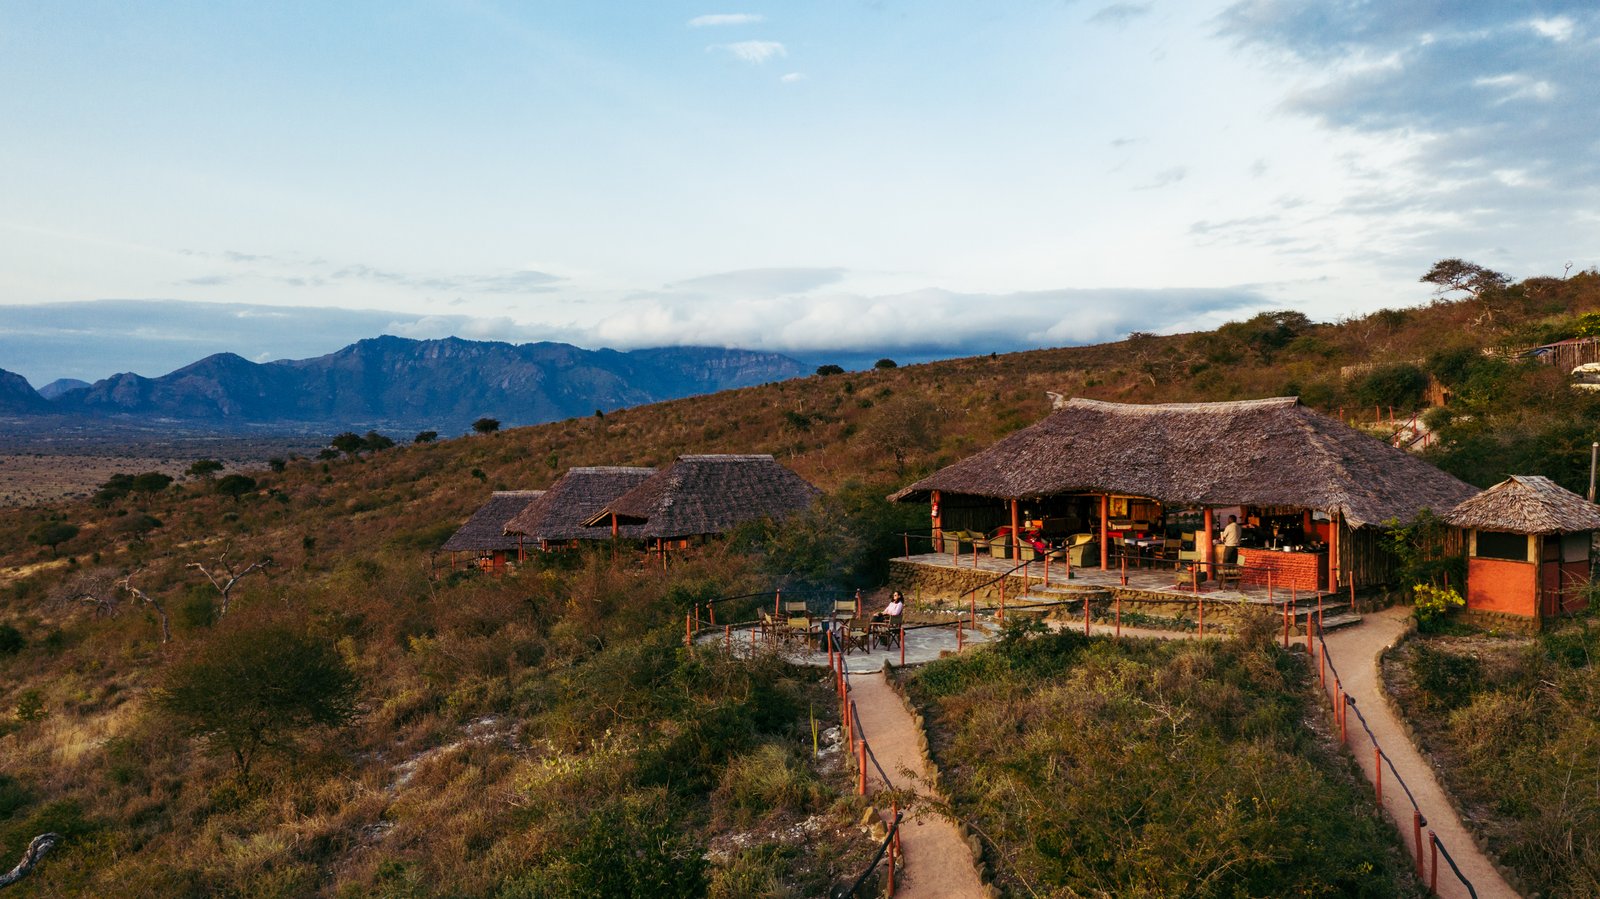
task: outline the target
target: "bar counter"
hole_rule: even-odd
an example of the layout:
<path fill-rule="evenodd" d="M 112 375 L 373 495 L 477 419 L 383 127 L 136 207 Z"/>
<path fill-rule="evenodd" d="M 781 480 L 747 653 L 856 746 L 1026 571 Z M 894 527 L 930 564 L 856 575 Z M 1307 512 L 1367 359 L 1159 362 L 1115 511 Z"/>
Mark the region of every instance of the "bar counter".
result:
<path fill-rule="evenodd" d="M 1323 589 L 1327 579 L 1328 555 L 1325 550 L 1313 552 L 1289 552 L 1261 548 L 1239 547 L 1238 562 L 1242 568 L 1240 580 L 1242 584 L 1265 587 L 1270 579 L 1273 590 L 1311 592 Z"/>

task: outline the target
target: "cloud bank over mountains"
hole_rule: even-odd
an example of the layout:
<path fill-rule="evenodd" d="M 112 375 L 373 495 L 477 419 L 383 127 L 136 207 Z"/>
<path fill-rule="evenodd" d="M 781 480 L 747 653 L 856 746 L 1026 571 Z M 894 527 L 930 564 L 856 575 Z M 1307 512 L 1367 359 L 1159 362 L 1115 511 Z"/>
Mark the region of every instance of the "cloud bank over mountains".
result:
<path fill-rule="evenodd" d="M 0 338 L 0 367 L 23 374 L 37 387 L 62 376 L 92 381 L 124 370 L 155 377 L 216 352 L 232 352 L 254 361 L 317 356 L 363 338 L 386 334 L 419 339 L 453 336 L 520 343 L 546 340 L 623 350 L 663 346 L 722 346 L 779 352 L 813 362 L 852 362 L 889 354 L 905 362 L 1119 339 L 1131 330 L 1178 331 L 1205 328 L 1271 305 L 1258 288 L 1076 289 L 989 294 L 930 289 L 873 296 L 827 289 L 842 275 L 830 269 L 765 269 L 711 275 L 605 303 L 608 312 L 589 323 L 528 324 L 512 317 L 150 300 L 113 300 L 6 307 Z M 766 289 L 733 301 L 728 297 L 759 285 Z"/>

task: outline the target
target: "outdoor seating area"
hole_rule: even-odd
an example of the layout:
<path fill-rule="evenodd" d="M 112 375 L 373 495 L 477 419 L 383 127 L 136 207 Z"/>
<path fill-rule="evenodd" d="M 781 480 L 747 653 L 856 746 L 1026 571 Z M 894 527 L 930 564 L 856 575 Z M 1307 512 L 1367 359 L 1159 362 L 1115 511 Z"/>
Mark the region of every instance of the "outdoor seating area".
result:
<path fill-rule="evenodd" d="M 861 601 L 857 597 L 832 601 L 825 612 L 819 612 L 807 601 L 777 600 L 777 612 L 762 611 L 756 629 L 763 642 L 778 646 L 788 651 L 826 651 L 831 639 L 835 651 L 847 654 L 854 652 L 869 652 L 876 648 L 893 649 L 900 646 L 903 615 L 880 618 L 868 618 L 861 616 Z"/>

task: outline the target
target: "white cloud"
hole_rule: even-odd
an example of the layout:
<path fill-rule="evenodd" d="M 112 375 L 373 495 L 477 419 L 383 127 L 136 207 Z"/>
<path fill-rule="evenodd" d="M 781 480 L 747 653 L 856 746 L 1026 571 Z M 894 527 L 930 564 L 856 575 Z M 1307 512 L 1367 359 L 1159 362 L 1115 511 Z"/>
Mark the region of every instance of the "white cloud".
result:
<path fill-rule="evenodd" d="M 1557 43 L 1563 43 L 1571 39 L 1577 27 L 1574 20 L 1566 16 L 1557 16 L 1550 18 L 1535 19 L 1529 22 L 1529 26 L 1538 34 Z"/>
<path fill-rule="evenodd" d="M 764 16 L 758 14 L 742 13 L 730 13 L 728 14 L 709 14 L 696 17 L 688 21 L 688 26 L 693 28 L 727 26 L 733 26 L 759 23 L 764 21 Z"/>
<path fill-rule="evenodd" d="M 1545 101 L 1553 99 L 1556 93 L 1555 86 L 1545 80 L 1535 80 L 1524 74 L 1513 73 L 1476 78 L 1472 84 L 1477 87 L 1501 91 L 1501 96 L 1497 102 L 1501 103 L 1523 98 Z"/>
<path fill-rule="evenodd" d="M 805 80 L 806 76 L 803 72 L 789 72 L 780 77 L 781 83 L 796 83 Z"/>
<path fill-rule="evenodd" d="M 787 50 L 783 44 L 775 41 L 755 40 L 716 45 L 709 49 L 718 49 L 726 51 L 742 61 L 753 64 L 761 64 L 772 58 L 787 57 Z"/>

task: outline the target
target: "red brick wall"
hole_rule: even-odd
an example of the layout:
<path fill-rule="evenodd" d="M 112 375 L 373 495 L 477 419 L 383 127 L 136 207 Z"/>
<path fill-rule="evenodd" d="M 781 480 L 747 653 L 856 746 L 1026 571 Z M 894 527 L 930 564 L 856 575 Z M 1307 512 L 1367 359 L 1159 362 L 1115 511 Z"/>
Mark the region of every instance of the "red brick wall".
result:
<path fill-rule="evenodd" d="M 1467 609 L 1533 616 L 1537 613 L 1537 567 L 1534 563 L 1473 557 L 1468 560 L 1467 596 Z"/>
<path fill-rule="evenodd" d="M 1320 588 L 1320 583 L 1325 577 L 1326 554 L 1289 553 L 1258 549 L 1240 548 L 1239 560 L 1242 567 L 1241 578 L 1242 584 L 1267 586 L 1269 570 L 1274 590 L 1314 592 Z"/>

